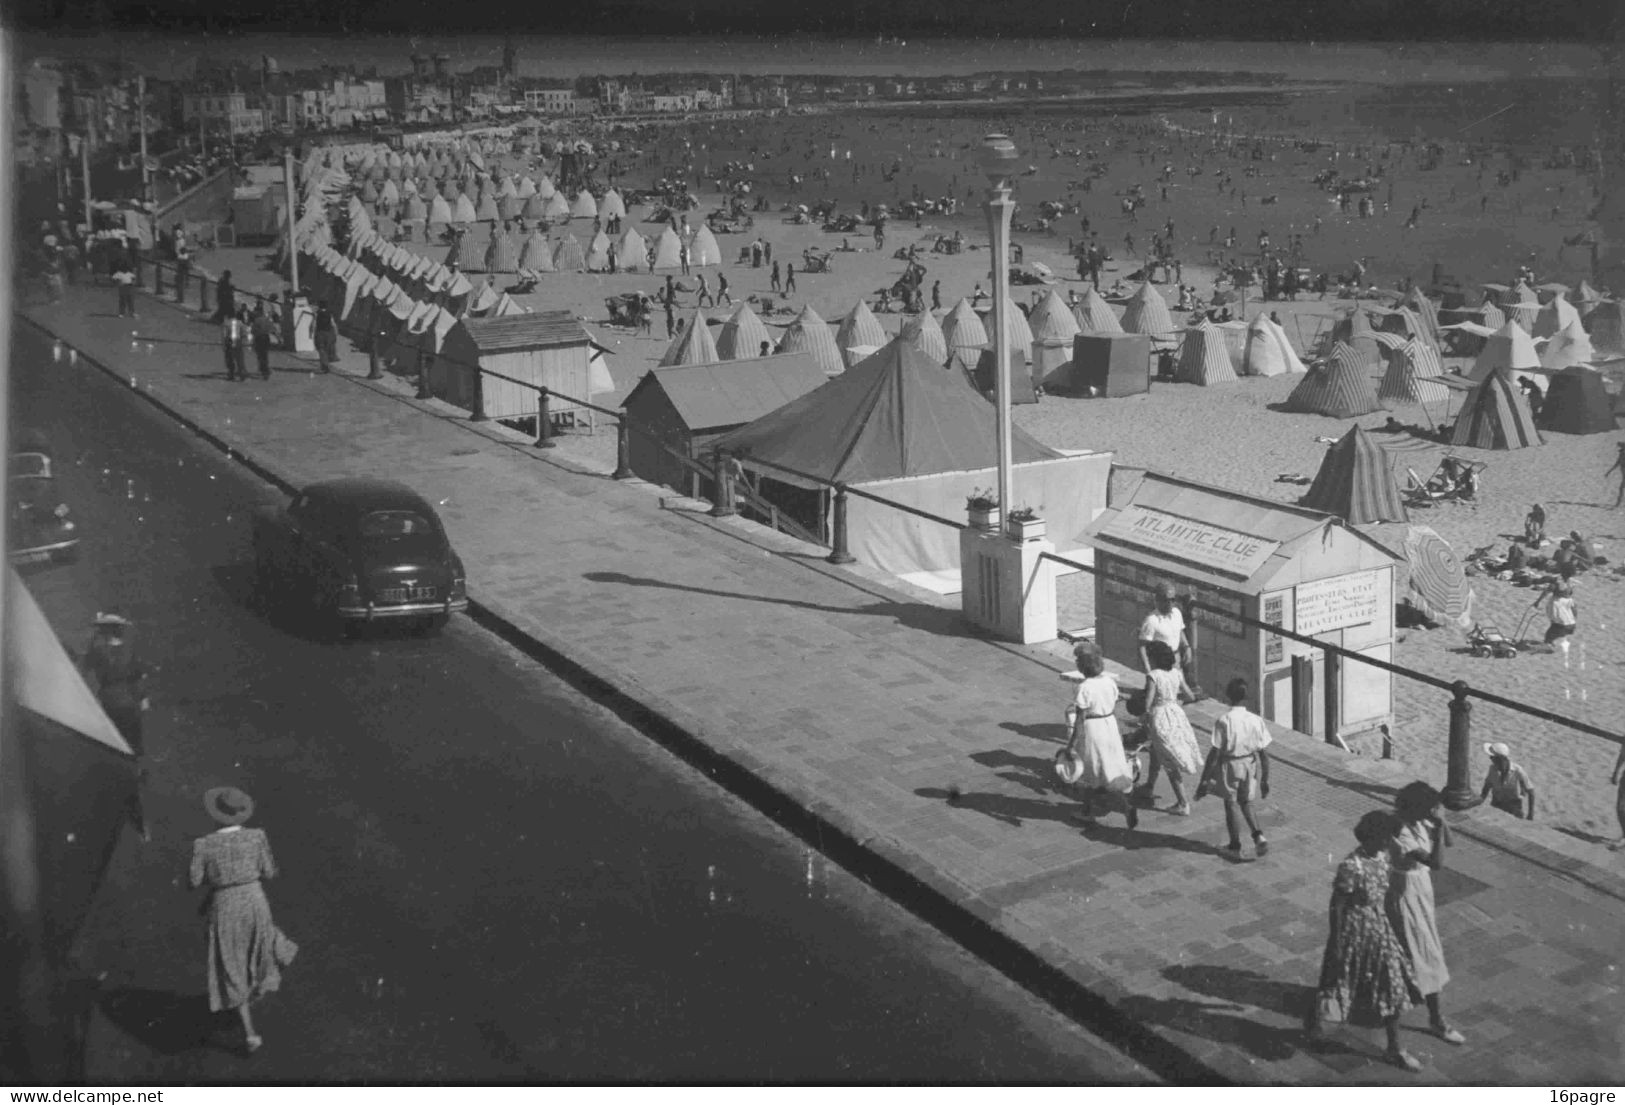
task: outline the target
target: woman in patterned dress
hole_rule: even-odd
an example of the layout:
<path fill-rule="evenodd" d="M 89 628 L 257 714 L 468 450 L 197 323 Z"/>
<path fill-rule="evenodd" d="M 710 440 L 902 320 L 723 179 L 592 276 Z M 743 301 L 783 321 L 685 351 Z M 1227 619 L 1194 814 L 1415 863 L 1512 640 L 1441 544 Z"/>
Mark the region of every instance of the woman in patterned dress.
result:
<path fill-rule="evenodd" d="M 1311 1044 L 1322 1039 L 1324 1022 L 1343 1022 L 1367 1027 L 1380 1022 L 1387 1035 L 1387 1060 L 1408 1071 L 1421 1070 L 1421 1063 L 1399 1046 L 1398 1023 L 1401 1012 L 1421 1000 L 1404 946 L 1392 925 L 1386 908 L 1391 878 L 1390 852 L 1399 827 L 1398 817 L 1386 811 L 1372 811 L 1363 816 L 1354 831 L 1360 846 L 1339 864 L 1330 904 L 1330 932 L 1324 952 L 1316 998 L 1307 1020 L 1307 1033 Z"/>
<path fill-rule="evenodd" d="M 1451 842 L 1449 830 L 1440 817 L 1442 797 L 1436 789 L 1419 781 L 1405 785 L 1397 794 L 1394 809 L 1401 824 L 1394 840 L 1394 876 L 1390 891 L 1390 910 L 1394 925 L 1411 959 L 1417 987 L 1424 996 L 1429 1013 L 1430 1031 L 1454 1046 L 1465 1043 L 1465 1037 L 1444 1020 L 1440 1006 L 1440 994 L 1449 977 L 1437 927 L 1430 871 L 1442 867 L 1445 846 Z"/>
<path fill-rule="evenodd" d="M 222 828 L 194 841 L 189 877 L 190 887 L 209 889 L 203 912 L 208 924 L 208 986 L 211 1011 L 236 1010 L 243 1026 L 247 1051 L 254 1052 L 264 1043 L 256 1032 L 249 1007 L 252 1001 L 280 988 L 280 969 L 291 964 L 299 948 L 275 926 L 261 880 L 276 877 L 277 871 L 265 831 L 242 827 L 253 813 L 254 803 L 246 793 L 231 787 L 209 789 L 203 798 L 206 811 Z"/>
<path fill-rule="evenodd" d="M 1146 690 L 1146 719 L 1152 740 L 1153 760 L 1145 791 L 1148 799 L 1159 767 L 1166 769 L 1176 804 L 1172 812 L 1181 816 L 1189 816 L 1191 807 L 1182 783 L 1186 777 L 1200 775 L 1203 762 L 1190 722 L 1181 704 L 1181 697 L 1196 698 L 1178 665 L 1176 653 L 1168 644 L 1155 640 L 1143 645 L 1150 667 Z"/>
<path fill-rule="evenodd" d="M 1078 682 L 1074 698 L 1066 713 L 1072 735 L 1065 753 L 1074 757 L 1080 770 L 1075 785 L 1087 792 L 1081 817 L 1093 817 L 1093 799 L 1098 794 L 1110 795 L 1122 806 L 1130 829 L 1137 828 L 1137 812 L 1129 798 L 1133 780 L 1114 713 L 1119 695 L 1117 683 L 1105 670 L 1103 657 L 1096 645 L 1082 644 L 1075 651 L 1078 670 L 1085 678 Z"/>

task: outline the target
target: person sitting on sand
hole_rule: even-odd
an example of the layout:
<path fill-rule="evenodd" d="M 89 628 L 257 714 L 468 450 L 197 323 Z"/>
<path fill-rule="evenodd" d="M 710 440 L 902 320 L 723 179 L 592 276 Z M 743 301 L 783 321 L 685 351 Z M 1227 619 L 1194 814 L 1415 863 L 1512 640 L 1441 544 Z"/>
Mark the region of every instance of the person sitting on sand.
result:
<path fill-rule="evenodd" d="M 1508 572 L 1516 574 L 1527 570 L 1528 564 L 1528 556 L 1523 545 L 1517 542 L 1511 542 L 1509 546 L 1506 558 L 1502 570 Z"/>
<path fill-rule="evenodd" d="M 1584 537 L 1577 531 L 1571 531 L 1569 541 L 1578 570 L 1585 571 L 1595 567 L 1599 560 L 1595 544 L 1589 539 Z"/>
<path fill-rule="evenodd" d="M 1530 548 L 1539 549 L 1545 542 L 1545 532 L 1546 514 L 1541 504 L 1535 502 L 1526 516 L 1524 523 L 1525 542 Z"/>

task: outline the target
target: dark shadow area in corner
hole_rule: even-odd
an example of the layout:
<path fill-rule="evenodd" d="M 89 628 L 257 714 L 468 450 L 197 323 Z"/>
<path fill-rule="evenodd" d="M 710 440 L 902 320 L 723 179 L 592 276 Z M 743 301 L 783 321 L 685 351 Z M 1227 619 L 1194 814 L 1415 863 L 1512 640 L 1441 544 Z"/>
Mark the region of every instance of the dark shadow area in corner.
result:
<path fill-rule="evenodd" d="M 136 988 L 121 988 L 104 993 L 98 1006 L 109 1021 L 153 1051 L 168 1056 L 210 1047 L 225 1051 L 237 1050 L 228 1042 L 230 1031 L 239 1024 L 235 1015 L 212 1013 L 205 994 L 179 994 L 167 991 Z"/>

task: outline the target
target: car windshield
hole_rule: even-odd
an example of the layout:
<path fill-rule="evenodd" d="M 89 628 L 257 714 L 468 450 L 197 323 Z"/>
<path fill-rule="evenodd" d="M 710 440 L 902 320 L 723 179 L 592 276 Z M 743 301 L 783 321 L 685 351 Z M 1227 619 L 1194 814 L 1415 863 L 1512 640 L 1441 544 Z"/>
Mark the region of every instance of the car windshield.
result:
<path fill-rule="evenodd" d="M 368 540 L 389 539 L 429 535 L 435 532 L 432 523 L 419 513 L 404 510 L 374 511 L 364 516 L 360 525 L 361 536 Z"/>

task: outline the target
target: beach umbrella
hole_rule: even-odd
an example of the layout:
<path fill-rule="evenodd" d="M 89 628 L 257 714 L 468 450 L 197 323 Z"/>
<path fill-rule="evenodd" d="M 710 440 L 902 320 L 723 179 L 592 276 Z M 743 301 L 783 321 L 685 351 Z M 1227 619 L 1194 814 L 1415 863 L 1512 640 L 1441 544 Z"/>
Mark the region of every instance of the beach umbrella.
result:
<path fill-rule="evenodd" d="M 688 322 L 670 344 L 659 362 L 661 367 L 718 363 L 721 359 L 707 321 L 701 310 L 696 308 Z"/>
<path fill-rule="evenodd" d="M 597 204 L 590 192 L 583 189 L 578 192 L 574 201 L 569 208 L 570 218 L 596 218 L 598 214 Z"/>
<path fill-rule="evenodd" d="M 1027 320 L 1035 341 L 1070 341 L 1082 328 L 1057 291 L 1051 288 L 1033 309 Z"/>
<path fill-rule="evenodd" d="M 617 252 L 620 268 L 626 272 L 640 272 L 647 271 L 648 265 L 647 256 L 648 248 L 644 239 L 634 227 L 628 226 L 622 234 Z"/>
<path fill-rule="evenodd" d="M 568 202 L 561 193 L 555 192 L 545 200 L 543 212 L 545 216 L 551 219 L 567 219 L 571 217 L 571 210 Z"/>
<path fill-rule="evenodd" d="M 579 240 L 572 234 L 566 234 L 557 244 L 553 257 L 554 269 L 559 272 L 579 272 L 585 269 L 585 252 Z"/>
<path fill-rule="evenodd" d="M 858 359 L 855 350 L 867 347 L 871 352 L 885 344 L 888 339 L 886 333 L 864 300 L 860 298 L 842 320 L 837 329 L 837 344 L 842 353 L 844 362 L 849 368 Z"/>
<path fill-rule="evenodd" d="M 716 266 L 722 263 L 721 251 L 714 235 L 707 225 L 701 224 L 694 233 L 690 246 L 690 264 L 694 267 Z"/>
<path fill-rule="evenodd" d="M 547 237 L 539 228 L 532 231 L 526 240 L 520 255 L 518 266 L 520 270 L 541 273 L 553 272 L 552 249 Z"/>
<path fill-rule="evenodd" d="M 1078 332 L 1087 333 L 1121 333 L 1125 331 L 1112 306 L 1092 287 L 1088 287 L 1073 313 L 1073 318 L 1078 327 Z M 1164 313 L 1168 310 L 1163 303 Z"/>
<path fill-rule="evenodd" d="M 719 360 L 747 359 L 759 356 L 764 342 L 771 351 L 772 345 L 770 333 L 747 301 L 741 301 L 722 325 L 715 342 Z"/>
<path fill-rule="evenodd" d="M 1446 540 L 1430 527 L 1410 524 L 1406 530 L 1403 541 L 1403 559 L 1407 577 L 1403 585 L 1404 597 L 1430 621 L 1440 622 L 1462 617 L 1469 609 L 1473 597 L 1463 563 Z"/>
<path fill-rule="evenodd" d="M 948 348 L 945 336 L 939 323 L 930 311 L 923 311 L 919 314 L 907 317 L 900 331 L 900 339 L 913 345 L 931 361 L 936 364 L 945 365 L 948 359 Z"/>
<path fill-rule="evenodd" d="M 612 188 L 607 191 L 599 204 L 599 214 L 606 219 L 618 217 L 624 218 L 627 213 L 624 201 L 619 192 Z"/>
<path fill-rule="evenodd" d="M 594 236 L 588 247 L 585 263 L 587 270 L 591 272 L 603 272 L 609 269 L 609 260 L 610 238 L 600 229 Z"/>
<path fill-rule="evenodd" d="M 782 353 L 801 352 L 812 353 L 817 364 L 829 376 L 837 376 L 846 369 L 832 331 L 811 306 L 807 305 L 801 311 L 780 340 L 777 351 Z"/>
<path fill-rule="evenodd" d="M 942 325 L 945 341 L 951 353 L 957 353 L 964 364 L 976 364 L 982 349 L 990 344 L 990 338 L 980 316 L 976 312 L 967 298 L 961 298 L 944 318 Z"/>

